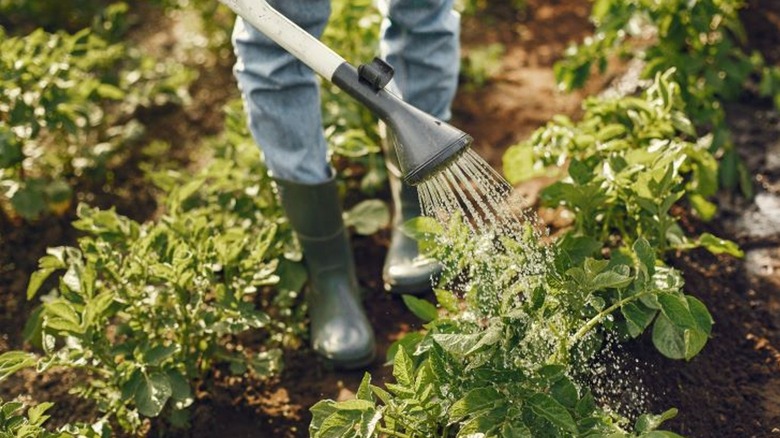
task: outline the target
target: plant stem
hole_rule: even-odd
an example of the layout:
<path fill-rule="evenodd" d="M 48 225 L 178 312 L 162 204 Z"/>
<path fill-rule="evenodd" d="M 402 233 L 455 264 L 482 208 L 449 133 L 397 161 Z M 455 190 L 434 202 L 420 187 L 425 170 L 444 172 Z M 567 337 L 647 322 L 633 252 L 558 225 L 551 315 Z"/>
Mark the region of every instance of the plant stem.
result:
<path fill-rule="evenodd" d="M 381 433 L 382 433 L 388 436 L 391 436 L 399 438 L 413 438 L 409 435 L 399 432 L 387 429 L 381 426 L 377 426 L 377 430 Z"/>
<path fill-rule="evenodd" d="M 578 342 L 603 319 L 608 315 L 628 303 L 650 294 L 650 291 L 646 291 L 621 299 L 609 307 L 603 310 L 592 318 L 579 330 L 575 333 L 571 339 L 573 345 Z"/>

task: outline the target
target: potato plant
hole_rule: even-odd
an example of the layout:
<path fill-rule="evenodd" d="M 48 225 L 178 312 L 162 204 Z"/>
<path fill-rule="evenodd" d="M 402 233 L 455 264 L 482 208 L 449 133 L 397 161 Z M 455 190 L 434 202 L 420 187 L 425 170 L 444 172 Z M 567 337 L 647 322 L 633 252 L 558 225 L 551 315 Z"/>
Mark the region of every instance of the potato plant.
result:
<path fill-rule="evenodd" d="M 645 238 L 661 253 L 674 249 L 685 249 L 702 246 L 715 253 L 725 252 L 739 257 L 741 253 L 734 244 L 708 234 L 692 239 L 685 235 L 669 209 L 683 197 L 701 218 L 708 220 L 714 216 L 717 207 L 708 200 L 718 189 L 718 163 L 709 151 L 713 136 L 697 138 L 695 129 L 686 114 L 680 86 L 673 81 L 674 69 L 662 74 L 658 74 L 650 87 L 637 97 L 589 98 L 583 104 L 584 116 L 576 123 L 561 115 L 538 130 L 527 140 L 508 149 L 504 157 L 504 167 L 508 179 L 514 183 L 542 175 L 556 173 L 568 163 L 568 177 L 546 188 L 542 194 L 543 202 L 550 206 L 563 206 L 575 213 L 575 229 L 578 234 L 596 237 L 600 241 L 606 241 L 611 234 L 619 235 L 624 245 L 630 246 L 640 237 Z"/>
<path fill-rule="evenodd" d="M 0 205 L 6 215 L 12 218 L 35 219 L 46 213 L 61 214 L 69 208 L 73 194 L 73 188 L 80 179 L 103 180 L 112 167 L 143 134 L 143 125 L 134 118 L 137 108 L 184 102 L 188 99 L 187 88 L 194 74 L 177 63 L 159 61 L 127 46 L 109 42 L 94 28 L 88 28 L 73 34 L 63 32 L 49 33 L 39 29 L 25 36 L 7 36 L 0 27 L 0 86 L 4 91 L 0 96 Z M 118 21 L 126 8 L 120 7 L 110 10 L 106 20 Z M 99 27 L 108 22 L 101 21 L 95 25 Z"/>
<path fill-rule="evenodd" d="M 714 135 L 709 149 L 714 153 L 723 154 L 720 178 L 722 185 L 727 188 L 740 187 L 746 196 L 751 197 L 752 188 L 747 171 L 734 150 L 725 121 L 724 103 L 736 99 L 744 89 L 751 76 L 761 77 L 759 91 L 761 95 L 773 98 L 780 105 L 780 90 L 777 79 L 780 75 L 780 67 L 767 65 L 760 53 L 748 53 L 745 48 L 746 36 L 737 12 L 746 4 L 743 0 L 659 1 L 647 0 L 599 0 L 594 3 L 591 18 L 596 27 L 595 34 L 567 51 L 566 57 L 555 66 L 555 73 L 561 87 L 569 90 L 583 86 L 595 65 L 603 72 L 610 56 L 617 54 L 643 61 L 643 77 L 648 79 L 674 68 L 672 79 L 680 85 L 680 94 L 685 104 L 686 111 L 695 125 L 706 129 Z"/>
<path fill-rule="evenodd" d="M 224 365 L 237 374 L 249 373 L 262 379 L 280 371 L 282 348 L 296 348 L 303 333 L 303 308 L 295 304 L 307 274 L 296 260 L 301 257 L 280 212 L 255 146 L 247 142 L 247 136 L 223 140 L 214 162 L 195 175 L 166 171 L 153 178 L 168 192 L 165 215 L 157 221 L 142 225 L 111 211 L 80 206 L 74 226 L 85 233 L 77 247 L 51 248 L 30 280 L 28 298 L 36 296 L 47 278 L 58 272 L 57 287 L 42 298 L 43 304 L 34 312 L 25 330 L 28 340 L 41 349 L 40 353 L 11 352 L 0 355 L 0 379 L 25 366 L 35 366 L 41 373 L 55 366 L 79 370 L 89 377 L 74 391 L 80 396 L 94 400 L 101 411 L 127 431 L 138 431 L 146 418 L 163 414 L 175 426 L 186 425 L 196 383 L 205 380 L 214 366 Z M 259 349 L 246 349 L 234 336 L 250 329 L 260 329 L 267 336 Z"/>
<path fill-rule="evenodd" d="M 401 342 L 394 357 L 394 381 L 383 388 L 371 386 L 367 375 L 355 399 L 339 403 L 325 399 L 313 407 L 312 437 L 358 436 L 362 437 L 577 436 L 674 437 L 673 433 L 656 430 L 664 420 L 674 417 L 675 409 L 659 415 L 643 415 L 632 425 L 618 415 L 598 406 L 588 389 L 575 380 L 573 371 L 587 364 L 605 336 L 637 336 L 652 327 L 652 340 L 661 353 L 672 358 L 690 359 L 703 348 L 711 329 L 712 319 L 702 303 L 683 292 L 680 274 L 656 261 L 654 249 L 642 238 L 629 251 L 605 260 L 599 256 L 601 247 L 597 242 L 570 237 L 559 241 L 554 248 L 539 247 L 537 251 L 552 251 L 547 263 L 530 276 L 522 267 L 533 258 L 519 248 L 528 247 L 505 239 L 501 252 L 481 251 L 482 242 L 469 237 L 466 226 L 456 220 L 445 227 L 428 218 L 407 223 L 407 231 L 422 239 L 424 247 L 445 264 L 444 281 L 458 271 L 465 296 L 445 289 L 436 290 L 439 307 L 411 296 L 405 299 L 414 312 L 427 321 L 423 333 L 407 335 Z"/>
<path fill-rule="evenodd" d="M 66 425 L 56 431 L 51 431 L 42 425 L 50 418 L 45 412 L 52 407 L 52 403 L 43 403 L 30 407 L 20 402 L 5 402 L 0 398 L 0 437 L 7 438 L 105 438 L 110 436 L 110 430 L 105 424 L 99 423 L 92 425 Z"/>

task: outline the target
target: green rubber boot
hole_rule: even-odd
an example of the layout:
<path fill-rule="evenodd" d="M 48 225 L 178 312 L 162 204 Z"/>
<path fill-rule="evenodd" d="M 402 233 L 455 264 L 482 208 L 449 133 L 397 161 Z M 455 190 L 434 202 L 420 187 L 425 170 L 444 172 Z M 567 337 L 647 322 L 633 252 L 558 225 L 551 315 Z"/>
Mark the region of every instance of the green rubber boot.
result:
<path fill-rule="evenodd" d="M 441 265 L 435 260 L 420 255 L 417 242 L 401 231 L 401 225 L 407 221 L 422 214 L 417 189 L 402 182 L 394 147 L 384 144 L 385 160 L 388 170 L 388 176 L 394 207 L 391 242 L 389 246 L 383 270 L 383 278 L 385 290 L 392 293 L 407 294 L 421 294 L 431 290 L 432 282 L 431 278 L 441 273 Z M 387 128 L 383 134 L 384 142 L 394 141 L 392 131 Z"/>
<path fill-rule="evenodd" d="M 337 368 L 352 369 L 361 367 L 373 361 L 375 354 L 375 340 L 373 330 L 366 316 L 360 300 L 353 256 L 344 224 L 335 179 L 319 184 L 311 185 L 276 179 L 280 199 L 290 223 L 300 242 L 309 274 L 309 290 L 306 296 L 309 311 L 312 348 Z"/>

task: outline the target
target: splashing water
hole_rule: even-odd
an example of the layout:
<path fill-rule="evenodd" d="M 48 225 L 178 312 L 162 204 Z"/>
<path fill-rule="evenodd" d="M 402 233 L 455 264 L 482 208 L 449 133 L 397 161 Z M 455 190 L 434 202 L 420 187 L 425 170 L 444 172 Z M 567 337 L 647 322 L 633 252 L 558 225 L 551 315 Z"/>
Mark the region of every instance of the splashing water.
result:
<path fill-rule="evenodd" d="M 473 150 L 468 149 L 451 163 L 417 186 L 423 214 L 436 219 L 439 223 L 446 224 L 454 215 L 462 218 L 473 237 L 489 242 L 486 255 L 506 253 L 501 241 L 508 238 L 514 242 L 525 256 L 525 262 L 519 273 L 521 277 L 540 274 L 548 265 L 548 254 L 540 248 L 539 242 L 548 234 L 546 228 L 537 215 L 528 208 L 527 202 L 513 190 L 511 185 Z"/>
<path fill-rule="evenodd" d="M 468 150 L 445 168 L 440 170 L 418 186 L 423 213 L 445 224 L 455 214 L 460 214 L 466 221 L 474 235 L 501 234 L 516 237 L 521 236 L 524 230 L 523 223 L 538 222 L 532 219 L 530 214 L 517 212 L 517 206 L 510 204 L 512 188 L 506 180 L 497 173 L 494 169 L 472 150 Z"/>

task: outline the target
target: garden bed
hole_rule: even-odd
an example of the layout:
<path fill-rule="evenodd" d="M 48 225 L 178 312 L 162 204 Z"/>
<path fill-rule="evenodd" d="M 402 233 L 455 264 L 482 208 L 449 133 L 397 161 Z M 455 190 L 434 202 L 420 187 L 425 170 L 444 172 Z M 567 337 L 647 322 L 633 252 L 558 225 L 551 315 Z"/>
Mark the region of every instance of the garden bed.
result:
<path fill-rule="evenodd" d="M 768 436 L 780 430 L 780 262 L 780 229 L 757 240 L 731 225 L 748 206 L 725 198 L 719 202 L 724 213 L 715 222 L 703 223 L 681 209 L 674 211 L 691 234 L 707 231 L 738 241 L 745 249 L 763 249 L 768 256 L 758 270 L 746 266 L 743 261 L 698 250 L 673 255 L 671 263 L 685 274 L 686 292 L 704 301 L 715 319 L 711 340 L 700 354 L 689 362 L 666 360 L 655 351 L 647 338 L 621 349 L 620 357 L 637 358 L 636 366 L 620 370 L 607 368 L 611 378 L 637 384 L 641 395 L 629 384 L 603 390 L 605 399 L 642 411 L 660 412 L 674 406 L 681 411 L 665 428 L 692 437 L 718 436 L 727 437 Z M 498 42 L 506 47 L 498 74 L 483 87 L 461 90 L 455 104 L 453 123 L 476 137 L 475 149 L 497 168 L 505 148 L 525 138 L 555 114 L 577 115 L 584 91 L 569 95 L 557 93 L 551 65 L 570 42 L 579 41 L 592 30 L 587 20 L 590 4 L 573 0 L 550 2 L 530 0 L 525 13 L 508 12 L 501 6 L 490 7 L 484 16 L 468 18 L 463 27 L 464 51 Z M 200 388 L 190 431 L 175 436 L 293 437 L 308 436 L 309 407 L 323 398 L 348 399 L 354 395 L 364 371 L 340 372 L 330 370 L 306 348 L 286 354 L 284 373 L 265 383 L 234 376 L 219 368 L 210 372 L 214 385 Z M 0 223 L 0 350 L 21 348 L 21 330 L 32 306 L 24 300 L 27 280 L 47 247 L 73 243 L 77 235 L 69 225 L 74 218 L 73 209 L 66 214 L 19 227 L 9 223 Z M 219 131 L 222 107 L 231 93 L 222 93 L 233 84 L 228 61 L 204 67 L 193 89 L 192 113 L 172 107 L 141 116 L 149 122 L 149 137 L 170 140 L 177 159 L 190 164 L 200 159 L 181 152 L 194 139 Z M 421 322 L 407 311 L 401 299 L 381 293 L 381 268 L 389 234 L 385 230 L 373 236 L 354 238 L 360 283 L 366 291 L 367 309 L 379 342 L 379 358 L 369 369 L 376 385 L 391 378 L 391 369 L 383 364 L 387 347 L 405 333 L 419 329 Z M 780 196 L 780 173 L 762 160 L 750 160 L 779 145 L 780 123 L 769 102 L 751 96 L 729 108 L 728 115 L 740 153 L 745 157 L 761 193 Z M 88 418 L 93 409 L 65 393 L 63 382 L 79 378 L 70 372 L 42 377 L 28 371 L 2 384 L 0 397 L 28 394 L 35 401 L 56 401 L 52 414 L 59 422 Z M 137 220 L 150 219 L 158 209 L 133 162 L 117 171 L 117 189 L 92 203 L 103 206 L 115 205 L 118 211 Z M 764 43 L 773 29 L 780 35 L 779 9 L 754 2 L 743 14 L 751 43 L 777 63 L 776 46 Z M 605 86 L 612 72 L 589 84 L 588 94 Z M 539 180 L 523 187 L 528 193 L 538 192 Z M 557 222 L 555 215 L 544 211 L 545 220 Z M 154 35 L 166 32 L 163 24 Z"/>

